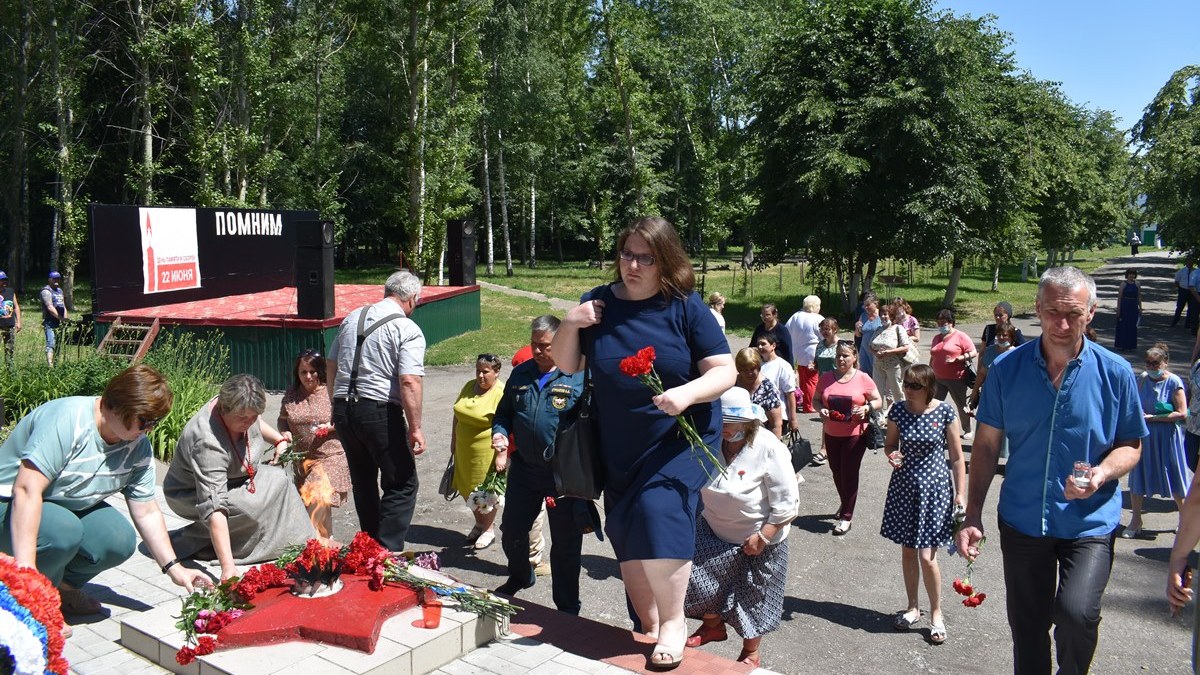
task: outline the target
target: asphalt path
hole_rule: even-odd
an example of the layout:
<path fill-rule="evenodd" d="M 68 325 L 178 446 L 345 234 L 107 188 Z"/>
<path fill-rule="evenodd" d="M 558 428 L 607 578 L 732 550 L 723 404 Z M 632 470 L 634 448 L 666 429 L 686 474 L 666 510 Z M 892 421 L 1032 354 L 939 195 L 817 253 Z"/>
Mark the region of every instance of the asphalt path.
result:
<path fill-rule="evenodd" d="M 899 547 L 878 534 L 891 469 L 882 454 L 867 453 L 863 464 L 859 499 L 852 531 L 842 538 L 830 534 L 838 498 L 827 466 L 804 469 L 800 511 L 790 533 L 789 575 L 782 627 L 763 639 L 763 667 L 783 673 L 849 673 L 908 672 L 1000 673 L 1012 671 L 1011 639 L 1004 609 L 1005 596 L 995 512 L 1001 477 L 997 476 L 987 499 L 984 522 L 991 536 L 974 570 L 973 581 L 989 598 L 980 608 L 963 608 L 949 584 L 965 572 L 964 560 L 939 553 L 948 640 L 942 647 L 928 644 L 926 622 L 907 634 L 892 630 L 892 616 L 905 605 Z M 1164 598 L 1166 563 L 1178 518 L 1171 500 L 1150 498 L 1142 539 L 1117 539 L 1113 573 L 1105 595 L 1099 645 L 1092 673 L 1190 673 L 1191 611 L 1172 619 Z M 464 544 L 473 520 L 461 499 L 448 504 L 435 490 L 448 457 L 453 403 L 462 385 L 474 376 L 472 366 L 427 368 L 424 396 L 424 427 L 429 450 L 417 459 L 421 485 L 408 547 L 439 552 L 445 568 L 468 583 L 492 589 L 505 579 L 505 559 L 499 543 L 477 553 Z M 1169 343 L 1179 373 L 1184 373 L 1193 344 L 1183 328 L 1168 328 L 1174 307 L 1176 259 L 1155 251 L 1116 260 L 1096 273 L 1101 301 L 1094 324 L 1101 344 L 1112 346 L 1116 288 L 1126 266 L 1140 269 L 1145 313 L 1138 346 L 1143 350 L 1159 339 Z M 589 535 L 584 544 L 581 589 L 584 616 L 617 626 L 630 627 L 612 548 Z M 352 504 L 335 511 L 335 535 L 347 541 L 358 528 Z M 549 576 L 519 596 L 552 608 Z M 802 416 L 802 433 L 816 443 L 821 432 L 817 416 Z M 729 641 L 703 647 L 734 658 L 741 645 L 733 634 Z M 1027 337 L 1040 334 L 1035 317 L 1028 313 L 1014 318 Z M 983 324 L 965 324 L 958 326 L 978 341 Z M 1125 355 L 1140 374 L 1142 352 Z M 731 348 L 746 347 L 741 338 L 731 338 Z M 927 327 L 922 338 L 926 346 L 932 333 Z M 921 606 L 928 608 L 922 589 Z"/>

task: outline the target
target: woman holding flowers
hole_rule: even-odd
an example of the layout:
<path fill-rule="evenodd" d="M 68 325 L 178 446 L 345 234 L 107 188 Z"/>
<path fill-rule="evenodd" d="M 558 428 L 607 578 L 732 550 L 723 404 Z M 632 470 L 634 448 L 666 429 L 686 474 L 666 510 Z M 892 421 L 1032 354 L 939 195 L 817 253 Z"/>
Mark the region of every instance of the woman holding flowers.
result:
<path fill-rule="evenodd" d="M 763 635 L 778 628 L 782 615 L 788 564 L 787 534 L 798 507 L 798 485 L 791 465 L 789 449 L 761 428 L 767 416 L 742 387 L 734 387 L 722 395 L 721 462 L 725 472 L 716 476 L 701 493 L 704 509 L 697 528 L 696 549 L 685 605 L 687 616 L 702 618 L 703 623 L 687 640 L 688 646 L 697 647 L 706 643 L 727 640 L 727 623 L 744 639 L 739 661 L 758 667 L 760 663 L 759 647 Z"/>
<path fill-rule="evenodd" d="M 128 368 L 109 381 L 101 397 L 67 397 L 43 403 L 21 419 L 0 448 L 0 552 L 12 554 L 18 566 L 35 568 L 59 587 L 64 614 L 93 614 L 101 611 L 100 603 L 80 590 L 93 577 L 126 561 L 136 549 L 134 526 L 104 500 L 119 492 L 125 497 L 131 519 L 154 559 L 171 581 L 190 590 L 194 584 L 206 578 L 203 573 L 180 566 L 170 542 L 164 520 L 155 499 L 155 468 L 152 447 L 145 434 L 170 412 L 174 396 L 164 376 L 144 364 Z"/>
<path fill-rule="evenodd" d="M 880 409 L 882 401 L 872 378 L 858 369 L 858 351 L 851 341 L 839 341 L 836 351 L 836 369 L 821 376 L 814 396 L 822 419 L 824 444 L 840 501 L 832 533 L 840 537 L 850 531 L 853 514 L 857 501 L 861 464 L 866 448 L 866 424 L 871 411 Z"/>
<path fill-rule="evenodd" d="M 454 453 L 454 467 L 453 486 L 470 506 L 470 495 L 484 480 L 495 459 L 495 452 L 492 448 L 492 426 L 504 389 L 504 382 L 498 379 L 503 364 L 495 354 L 486 353 L 478 355 L 475 367 L 476 377 L 464 385 L 454 404 L 451 431 L 451 446 Z M 496 539 L 493 526 L 498 510 L 472 508 L 475 524 L 467 536 L 467 542 L 477 550 L 487 549 Z"/>
<path fill-rule="evenodd" d="M 262 383 L 252 375 L 240 374 L 230 377 L 221 387 L 217 397 L 209 401 L 184 426 L 162 488 L 170 509 L 192 523 L 172 533 L 172 540 L 181 557 L 214 558 L 220 563 L 222 580 L 238 575 L 237 565 L 277 559 L 287 546 L 308 540 L 316 534 L 294 485 L 281 466 L 274 463 L 292 437 L 289 432 L 280 433 L 260 418 L 267 401 Z"/>
<path fill-rule="evenodd" d="M 941 607 L 940 572 L 936 556 L 938 548 L 951 544 L 955 508 L 965 508 L 966 475 L 956 415 L 952 404 L 932 398 L 936 382 L 934 370 L 926 364 L 916 364 L 907 368 L 903 376 L 905 398 L 889 411 L 885 448 L 893 470 L 886 497 L 881 535 L 902 546 L 902 570 L 908 606 L 894 618 L 895 630 L 909 630 L 922 618 L 918 600 L 918 580 L 923 578 L 930 605 L 930 641 L 934 644 L 943 644 L 947 635 Z"/>
<path fill-rule="evenodd" d="M 299 492 L 319 537 L 328 538 L 332 533 L 332 508 L 343 505 L 351 488 L 349 470 L 344 450 L 336 434 L 332 420 L 330 397 L 326 388 L 326 363 L 324 357 L 314 349 L 305 349 L 296 358 L 293 368 L 294 384 L 284 395 L 277 422 L 279 432 L 290 432 L 299 451 L 303 453 L 304 459 L 298 463 L 295 478 Z"/>
<path fill-rule="evenodd" d="M 735 383 L 736 373 L 727 340 L 694 288 L 695 276 L 674 226 L 660 217 L 644 217 L 623 230 L 618 237 L 615 282 L 585 293 L 581 304 L 568 313 L 553 341 L 553 355 L 558 368 L 571 374 L 589 367 L 594 389 L 607 482 L 604 489 L 607 532 L 617 555 L 627 594 L 646 634 L 658 639 L 646 666 L 663 671 L 680 664 L 687 636 L 684 601 L 695 548 L 696 518 L 700 490 L 718 468 L 711 458 L 720 433 L 720 409 L 715 400 Z M 649 348 L 653 355 L 646 365 L 661 381 L 662 393 L 655 392 L 644 383 L 646 375 L 622 372 L 621 361 Z"/>

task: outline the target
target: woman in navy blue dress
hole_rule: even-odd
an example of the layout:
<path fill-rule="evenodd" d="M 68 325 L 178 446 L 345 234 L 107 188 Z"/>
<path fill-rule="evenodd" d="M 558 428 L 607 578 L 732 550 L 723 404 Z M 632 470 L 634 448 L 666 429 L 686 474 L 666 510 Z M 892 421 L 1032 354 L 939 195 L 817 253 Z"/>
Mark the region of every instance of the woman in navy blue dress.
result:
<path fill-rule="evenodd" d="M 679 665 L 687 636 L 684 603 L 694 551 L 699 492 L 716 468 L 692 453 L 674 418 L 685 413 L 714 454 L 719 440 L 721 417 L 717 398 L 735 383 L 736 374 L 727 339 L 694 289 L 695 277 L 674 226 L 660 217 L 640 218 L 619 235 L 616 282 L 590 290 L 566 316 L 553 340 L 555 364 L 565 372 L 577 372 L 587 364 L 593 382 L 606 474 L 605 489 L 606 531 L 612 541 L 627 593 L 645 633 L 659 640 L 646 665 L 661 671 Z M 656 396 L 637 378 L 621 373 L 620 361 L 651 345 L 656 353 L 654 368 L 663 381 L 664 393 Z"/>
<path fill-rule="evenodd" d="M 1115 329 L 1114 348 L 1119 351 L 1130 351 L 1137 349 L 1137 331 L 1142 309 L 1140 291 L 1140 287 L 1137 281 L 1137 269 L 1126 269 L 1125 278 L 1118 290 L 1117 324 Z"/>

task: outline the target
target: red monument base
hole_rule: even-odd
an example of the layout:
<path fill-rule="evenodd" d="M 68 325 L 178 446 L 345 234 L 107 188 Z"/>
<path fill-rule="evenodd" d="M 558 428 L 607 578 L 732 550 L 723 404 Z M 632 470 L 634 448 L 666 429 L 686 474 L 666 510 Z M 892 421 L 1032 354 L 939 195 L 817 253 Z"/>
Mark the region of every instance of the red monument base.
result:
<path fill-rule="evenodd" d="M 273 588 L 256 595 L 253 608 L 218 632 L 218 644 L 220 648 L 275 644 L 297 640 L 306 640 L 356 649 L 370 654 L 374 652 L 383 621 L 418 604 L 416 592 L 405 586 L 389 584 L 379 591 L 369 590 L 367 577 L 343 575 L 344 588 L 338 593 L 320 598 L 303 598 L 292 595 L 288 588 Z"/>

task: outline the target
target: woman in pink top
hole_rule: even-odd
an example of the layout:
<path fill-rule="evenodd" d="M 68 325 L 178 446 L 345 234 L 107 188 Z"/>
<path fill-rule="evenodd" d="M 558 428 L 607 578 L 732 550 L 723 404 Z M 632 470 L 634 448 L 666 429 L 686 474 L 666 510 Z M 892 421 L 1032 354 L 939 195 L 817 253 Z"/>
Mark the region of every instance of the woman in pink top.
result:
<path fill-rule="evenodd" d="M 814 396 L 823 422 L 823 436 L 830 466 L 841 502 L 833 529 L 833 535 L 845 535 L 851 528 L 851 521 L 858 494 L 860 466 L 866 449 L 866 437 L 863 432 L 870 412 L 881 407 L 882 402 L 872 377 L 858 369 L 858 351 L 851 341 L 839 341 L 835 357 L 836 369 L 820 377 Z"/>
<path fill-rule="evenodd" d="M 942 308 L 936 316 L 940 332 L 932 338 L 929 363 L 934 370 L 937 384 L 934 398 L 945 400 L 948 392 L 954 402 L 964 438 L 968 438 L 971 433 L 971 418 L 964 409 L 967 399 L 969 388 L 966 378 L 966 369 L 969 363 L 976 355 L 974 343 L 966 334 L 955 328 L 955 318 L 952 310 Z"/>

